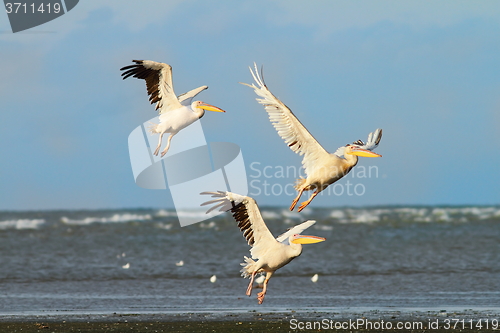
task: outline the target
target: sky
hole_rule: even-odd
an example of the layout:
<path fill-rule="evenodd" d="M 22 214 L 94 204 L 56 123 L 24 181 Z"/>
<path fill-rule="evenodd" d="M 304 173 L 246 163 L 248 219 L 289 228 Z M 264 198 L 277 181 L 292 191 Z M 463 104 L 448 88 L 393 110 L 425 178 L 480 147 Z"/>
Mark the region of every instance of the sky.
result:
<path fill-rule="evenodd" d="M 255 62 L 264 68 L 265 81 L 270 90 L 288 106 L 328 152 L 359 139 L 366 140 L 368 133 L 378 128 L 383 128 L 383 137 L 377 151 L 383 158 L 360 158 L 358 165 L 330 192 L 316 197 L 311 206 L 424 205 L 500 205 L 499 177 L 500 107 L 500 8 L 497 1 L 329 1 L 270 0 L 214 1 L 179 0 L 161 1 L 81 0 L 73 10 L 50 22 L 23 32 L 12 34 L 6 13 L 0 16 L 0 210 L 147 208 L 173 208 L 173 202 L 169 190 L 147 190 L 135 185 L 128 150 L 128 136 L 137 126 L 157 115 L 148 102 L 144 82 L 135 79 L 121 80 L 119 68 L 131 64 L 131 59 L 145 59 L 168 63 L 172 66 L 176 94 L 180 94 L 201 85 L 210 86 L 197 98 L 227 110 L 225 114 L 209 112 L 201 119 L 207 142 L 231 142 L 240 146 L 246 169 L 250 195 L 262 205 L 288 206 L 296 194 L 283 190 L 296 179 L 294 174 L 282 170 L 299 170 L 301 158 L 288 149 L 270 123 L 262 106 L 256 102 L 254 92 L 238 82 L 252 83 L 248 67 Z"/>

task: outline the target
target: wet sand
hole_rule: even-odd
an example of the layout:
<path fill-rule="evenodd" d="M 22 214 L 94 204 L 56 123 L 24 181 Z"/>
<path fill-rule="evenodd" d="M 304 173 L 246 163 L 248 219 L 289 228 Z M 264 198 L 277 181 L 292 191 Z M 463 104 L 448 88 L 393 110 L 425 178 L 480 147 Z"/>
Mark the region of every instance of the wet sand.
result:
<path fill-rule="evenodd" d="M 300 332 L 315 331 L 358 332 L 455 332 L 491 332 L 495 331 L 491 325 L 492 320 L 498 320 L 498 313 L 494 311 L 484 311 L 467 310 L 456 312 L 428 311 L 419 311 L 403 312 L 395 310 L 386 311 L 370 310 L 363 312 L 339 313 L 311 311 L 303 312 L 275 312 L 269 313 L 253 311 L 238 313 L 225 312 L 221 313 L 137 314 L 115 314 L 67 315 L 59 314 L 43 315 L 10 315 L 0 317 L 0 332 L 21 332 L 25 333 L 56 332 L 229 332 Z M 398 323 L 403 323 L 407 325 L 414 325 L 412 329 L 397 328 Z M 454 328 L 449 326 L 454 324 L 455 319 L 460 321 Z M 483 327 L 477 327 L 478 320 L 482 320 Z M 491 323 L 489 327 L 484 326 L 487 320 Z M 342 328 L 335 328 L 335 324 L 345 326 Z M 355 326 L 356 321 L 363 324 Z"/>
<path fill-rule="evenodd" d="M 198 332 L 247 332 L 251 331 L 260 332 L 288 332 L 288 328 L 283 323 L 265 322 L 244 322 L 240 323 L 226 322 L 131 322 L 127 323 L 119 322 L 41 322 L 19 323 L 0 323 L 0 332 L 24 332 L 29 333 L 52 332 L 149 332 L 187 332 L 191 333 Z"/>

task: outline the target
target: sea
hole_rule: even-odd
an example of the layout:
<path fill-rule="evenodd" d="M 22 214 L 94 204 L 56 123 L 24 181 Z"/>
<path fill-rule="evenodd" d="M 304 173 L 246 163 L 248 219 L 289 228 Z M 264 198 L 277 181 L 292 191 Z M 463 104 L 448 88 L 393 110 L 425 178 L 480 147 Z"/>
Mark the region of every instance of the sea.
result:
<path fill-rule="evenodd" d="M 500 206 L 393 206 L 356 208 L 307 208 L 299 214 L 282 207 L 261 207 L 262 215 L 275 237 L 304 220 L 313 219 L 318 222 L 304 233 L 327 238 L 321 243 L 304 245 L 302 255 L 276 272 L 270 281 L 266 298 L 262 305 L 257 305 L 256 292 L 250 297 L 245 295 L 248 281 L 240 276 L 240 264 L 249 253 L 249 247 L 229 212 L 187 227 L 179 227 L 178 214 L 184 214 L 195 218 L 204 211 L 179 211 L 162 209 L 74 210 L 48 211 L 0 211 L 0 315 L 147 313 L 181 313 L 267 311 L 348 311 L 385 309 L 415 311 L 471 311 L 500 313 Z M 317 282 L 311 280 L 317 273 Z"/>

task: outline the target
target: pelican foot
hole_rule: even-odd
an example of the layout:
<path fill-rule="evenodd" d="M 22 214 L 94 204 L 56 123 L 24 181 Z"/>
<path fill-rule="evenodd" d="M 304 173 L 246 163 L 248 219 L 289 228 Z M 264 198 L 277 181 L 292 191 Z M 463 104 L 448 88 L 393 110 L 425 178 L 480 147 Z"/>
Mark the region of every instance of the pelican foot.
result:
<path fill-rule="evenodd" d="M 265 293 L 263 292 L 261 292 L 257 294 L 258 303 L 259 305 L 263 303 L 265 297 Z"/>
<path fill-rule="evenodd" d="M 154 153 L 152 153 L 156 156 L 158 156 L 159 150 L 160 150 L 160 146 L 157 146 L 157 147 Z"/>
<path fill-rule="evenodd" d="M 301 204 L 298 209 L 297 211 L 300 212 L 309 204 L 309 201 L 308 201 L 301 203 Z"/>
<path fill-rule="evenodd" d="M 172 137 L 169 137 L 169 140 L 167 145 L 165 149 L 162 151 L 161 156 L 162 157 L 169 151 L 170 143 L 170 138 Z"/>

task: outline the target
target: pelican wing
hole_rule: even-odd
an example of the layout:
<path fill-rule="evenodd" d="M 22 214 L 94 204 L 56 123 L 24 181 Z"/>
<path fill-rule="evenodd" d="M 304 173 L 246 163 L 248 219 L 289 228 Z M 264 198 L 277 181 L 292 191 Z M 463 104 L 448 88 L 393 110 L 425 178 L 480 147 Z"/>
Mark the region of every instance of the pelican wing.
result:
<path fill-rule="evenodd" d="M 356 145 L 363 149 L 369 150 L 371 151 L 378 147 L 382 137 L 382 129 L 378 128 L 373 132 L 369 133 L 366 143 L 366 145 L 362 140 L 358 140 L 352 143 L 352 145 Z M 334 154 L 340 157 L 344 155 L 345 146 L 341 147 L 339 147 Z"/>
<path fill-rule="evenodd" d="M 264 105 L 271 122 L 280 136 L 290 148 L 294 152 L 304 157 L 302 163 L 306 172 L 310 171 L 316 160 L 328 153 L 318 142 L 297 118 L 287 106 L 271 93 L 265 84 L 262 74 L 260 76 L 256 65 L 254 62 L 254 72 L 250 67 L 250 71 L 257 85 L 242 83 L 252 88 L 260 98 L 256 98 L 258 102 Z"/>
<path fill-rule="evenodd" d="M 123 67 L 119 70 L 125 71 L 122 73 L 123 79 L 125 79 L 131 76 L 136 78 L 143 79 L 146 81 L 147 90 L 151 104 L 156 103 L 156 108 L 160 114 L 183 107 L 174 93 L 172 78 L 172 69 L 170 65 L 153 61 L 145 60 L 133 60 L 136 64 Z"/>
<path fill-rule="evenodd" d="M 289 242 L 289 237 L 292 235 L 296 234 L 300 234 L 305 230 L 317 222 L 314 220 L 309 220 L 291 228 L 287 230 L 287 231 L 276 238 L 277 241 L 282 243 L 286 245 L 290 245 Z"/>
<path fill-rule="evenodd" d="M 234 218 L 238 223 L 238 225 L 249 245 L 253 247 L 252 252 L 252 257 L 259 258 L 259 253 L 258 248 L 267 249 L 266 244 L 277 243 L 264 221 L 260 213 L 259 207 L 254 199 L 249 197 L 229 192 L 219 191 L 217 192 L 202 192 L 201 195 L 210 195 L 216 199 L 203 203 L 202 206 L 213 204 L 217 204 L 207 211 L 207 213 L 215 209 L 220 207 L 219 211 L 226 211 L 231 210 Z"/>
<path fill-rule="evenodd" d="M 202 91 L 208 88 L 209 87 L 205 85 L 194 89 L 190 91 L 180 95 L 177 97 L 180 103 L 185 106 L 190 106 L 192 102 L 192 99 Z"/>

